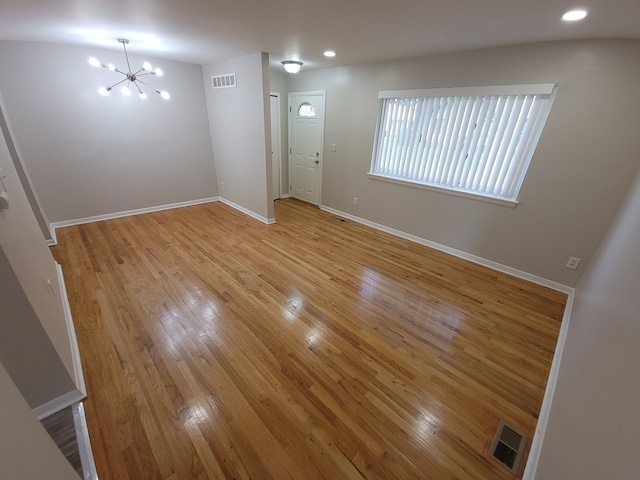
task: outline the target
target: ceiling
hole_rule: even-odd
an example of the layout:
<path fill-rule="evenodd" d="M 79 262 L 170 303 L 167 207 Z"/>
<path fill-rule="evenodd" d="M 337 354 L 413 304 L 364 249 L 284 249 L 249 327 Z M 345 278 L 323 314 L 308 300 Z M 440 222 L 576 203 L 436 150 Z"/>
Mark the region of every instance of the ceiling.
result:
<path fill-rule="evenodd" d="M 188 63 L 204 64 L 261 51 L 270 52 L 273 66 L 285 59 L 301 60 L 305 69 L 382 61 L 431 54 L 549 40 L 593 38 L 640 38 L 640 0 L 315 0 L 87 0 L 0 0 L 0 40 L 25 40 L 121 48 L 115 38 L 122 37 L 130 39 L 129 51 Z M 566 11 L 578 7 L 589 10 L 586 20 L 573 23 L 562 22 L 561 15 Z M 333 59 L 324 58 L 322 51 L 333 48 L 339 54 Z"/>

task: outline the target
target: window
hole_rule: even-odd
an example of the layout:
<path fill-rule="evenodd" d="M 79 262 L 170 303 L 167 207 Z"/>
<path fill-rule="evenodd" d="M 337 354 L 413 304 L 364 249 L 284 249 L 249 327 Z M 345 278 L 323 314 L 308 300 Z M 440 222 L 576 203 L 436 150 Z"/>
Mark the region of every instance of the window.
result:
<path fill-rule="evenodd" d="M 306 103 L 302 103 L 298 109 L 297 114 L 298 117 L 315 117 L 316 115 L 315 110 L 312 104 L 305 102 Z"/>
<path fill-rule="evenodd" d="M 556 88 L 553 84 L 457 88 L 379 92 L 380 108 L 370 172 L 372 176 L 446 189 L 515 203 L 527 169 L 551 106 Z"/>

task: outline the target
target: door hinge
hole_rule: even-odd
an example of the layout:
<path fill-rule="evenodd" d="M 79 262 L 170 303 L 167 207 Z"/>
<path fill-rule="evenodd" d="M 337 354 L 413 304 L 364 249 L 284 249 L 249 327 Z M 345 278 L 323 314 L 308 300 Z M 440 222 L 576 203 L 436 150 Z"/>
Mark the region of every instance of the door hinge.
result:
<path fill-rule="evenodd" d="M 291 114 L 292 110 L 292 108 L 290 105 L 289 107 L 289 111 Z"/>
<path fill-rule="evenodd" d="M 290 155 L 292 153 L 292 149 L 290 147 L 289 151 Z"/>

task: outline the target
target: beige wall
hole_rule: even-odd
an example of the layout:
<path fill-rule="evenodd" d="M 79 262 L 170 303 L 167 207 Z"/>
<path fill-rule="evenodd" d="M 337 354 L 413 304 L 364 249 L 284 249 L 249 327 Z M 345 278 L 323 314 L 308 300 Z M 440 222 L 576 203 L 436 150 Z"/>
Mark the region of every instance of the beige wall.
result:
<path fill-rule="evenodd" d="M 55 261 L 48 248 L 13 164 L 4 136 L 0 136 L 0 165 L 9 201 L 9 208 L 0 211 L 0 279 L 2 287 L 0 293 L 0 307 L 2 314 L 0 322 L 0 358 L 31 406 L 36 407 L 74 390 L 75 373 L 71 347 Z"/>
<path fill-rule="evenodd" d="M 269 103 L 268 55 L 263 53 L 257 53 L 209 65 L 203 67 L 205 91 L 219 193 L 221 197 L 254 214 L 263 220 L 273 219 L 271 156 L 271 148 Z M 213 90 L 210 76 L 235 73 L 238 87 Z M 221 188 L 223 182 L 226 188 Z"/>
<path fill-rule="evenodd" d="M 108 97 L 99 96 L 97 88 L 117 82 L 120 76 L 105 69 L 91 67 L 87 60 L 92 56 L 124 69 L 125 59 L 122 49 L 109 50 L 93 47 L 68 46 L 33 42 L 0 42 L 0 85 L 20 152 L 49 221 L 56 222 L 217 196 L 217 191 L 202 79 L 202 68 L 197 65 L 130 55 L 132 65 L 141 65 L 145 59 L 164 70 L 164 76 L 149 78 L 148 84 L 169 91 L 171 99 L 166 101 L 154 94 L 144 101 L 134 95 L 125 97 L 116 90 Z"/>
<path fill-rule="evenodd" d="M 400 61 L 301 72 L 289 78 L 289 91 L 327 90 L 322 199 L 324 205 L 381 224 L 569 286 L 574 286 L 593 254 L 640 164 L 640 137 L 637 133 L 637 113 L 640 109 L 637 81 L 640 76 L 640 42 L 619 40 L 545 43 L 443 55 Z M 384 90 L 521 83 L 557 83 L 559 87 L 556 99 L 519 197 L 520 205 L 511 208 L 368 178 L 378 106 L 377 91 Z M 584 260 L 577 271 L 565 269 L 565 264 L 571 255 Z M 331 144 L 338 145 L 335 154 L 327 147 Z M 351 204 L 354 195 L 359 199 L 357 207 Z"/>
<path fill-rule="evenodd" d="M 576 296 L 549 420 L 538 466 L 536 478 L 540 480 L 569 479 L 590 480 L 639 478 L 640 464 L 638 432 L 640 428 L 640 347 L 640 297 L 638 287 L 640 283 L 640 173 L 587 271 L 576 289 Z"/>
<path fill-rule="evenodd" d="M 79 478 L 69 463 L 38 421 L 2 365 L 0 363 L 0 426 L 0 475 L 3 479 L 20 480 L 46 479 L 51 480 L 69 480 Z"/>

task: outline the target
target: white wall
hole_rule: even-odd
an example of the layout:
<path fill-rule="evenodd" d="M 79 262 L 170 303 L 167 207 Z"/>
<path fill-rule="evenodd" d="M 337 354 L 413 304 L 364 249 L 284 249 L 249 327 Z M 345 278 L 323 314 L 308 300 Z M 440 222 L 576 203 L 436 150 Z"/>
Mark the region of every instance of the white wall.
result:
<path fill-rule="evenodd" d="M 119 81 L 119 75 L 105 69 L 91 67 L 86 60 L 92 56 L 125 69 L 125 59 L 123 51 L 39 43 L 0 42 L 0 86 L 21 153 L 49 221 L 55 222 L 217 196 L 217 192 L 208 122 L 200 66 L 131 55 L 132 66 L 147 60 L 163 69 L 165 76 L 148 78 L 148 84 L 169 91 L 171 99 L 167 102 L 155 94 L 143 101 L 135 95 L 125 97 L 115 90 L 108 98 L 97 95 L 97 88 Z"/>
<path fill-rule="evenodd" d="M 640 164 L 640 137 L 637 133 L 637 113 L 640 109 L 637 81 L 640 76 L 640 42 L 620 40 L 546 43 L 482 50 L 391 62 L 301 72 L 289 78 L 289 91 L 327 90 L 327 96 L 322 198 L 324 205 L 566 285 L 574 286 L 593 254 Z M 512 208 L 372 179 L 366 175 L 369 169 L 378 108 L 378 90 L 553 82 L 559 83 L 558 94 L 523 186 L 518 207 Z M 565 264 L 571 255 L 584 260 L 578 271 L 566 270 Z M 338 145 L 335 153 L 330 152 L 329 143 Z M 357 206 L 351 205 L 354 195 L 360 199 Z"/>
<path fill-rule="evenodd" d="M 576 289 L 576 296 L 551 411 L 536 476 L 538 480 L 574 479 L 589 480 L 638 478 L 640 470 L 640 458 L 638 454 L 640 423 L 640 299 L 638 287 L 640 283 L 640 172 L 636 177 L 625 201 L 587 271 Z"/>
<path fill-rule="evenodd" d="M 0 464 L 2 478 L 14 480 L 31 480 L 36 479 L 59 480 L 67 480 L 79 478 L 69 463 L 47 433 L 43 426 L 39 423 L 2 365 L 0 363 L 0 426 Z"/>
<path fill-rule="evenodd" d="M 210 128 L 220 197 L 250 212 L 265 222 L 274 219 L 272 195 L 271 148 L 269 104 L 268 55 L 263 52 L 204 66 L 203 73 Z M 213 90 L 210 77 L 235 72 L 237 80 L 237 87 Z M 224 182 L 224 189 L 220 186 Z"/>
<path fill-rule="evenodd" d="M 43 236 L 13 164 L 4 136 L 0 136 L 0 167 L 9 200 L 9 209 L 0 210 L 0 308 L 2 315 L 0 322 L 0 358 L 31 406 L 36 407 L 74 390 L 75 371 L 71 346 L 56 265 Z M 0 190 L 5 189 L 0 183 Z"/>

